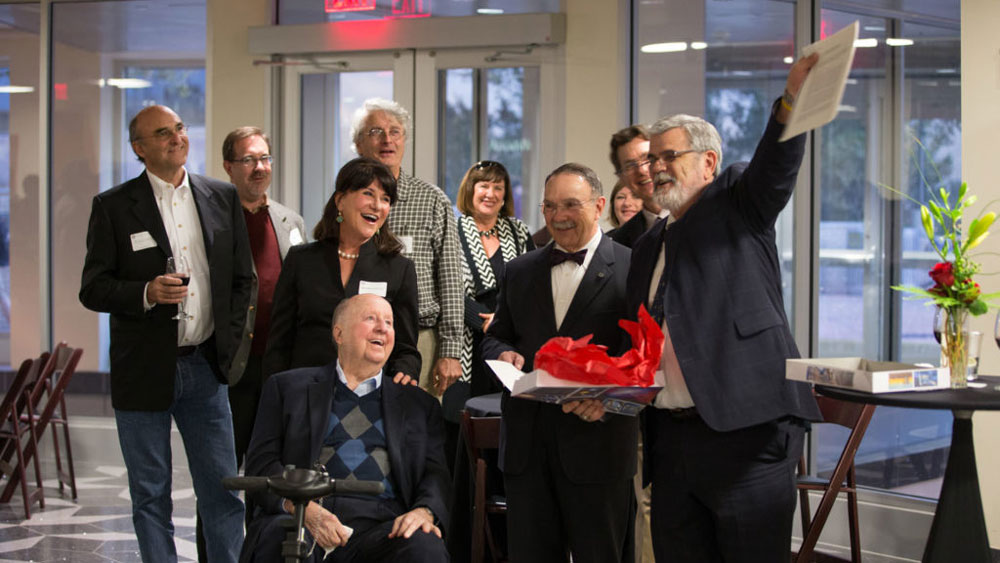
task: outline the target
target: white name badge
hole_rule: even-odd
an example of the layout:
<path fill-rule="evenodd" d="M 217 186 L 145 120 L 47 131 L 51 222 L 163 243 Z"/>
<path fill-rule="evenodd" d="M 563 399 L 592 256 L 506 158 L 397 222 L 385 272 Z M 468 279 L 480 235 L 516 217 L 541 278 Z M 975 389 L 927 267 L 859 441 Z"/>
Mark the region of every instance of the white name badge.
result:
<path fill-rule="evenodd" d="M 361 280 L 359 283 L 359 294 L 372 294 L 385 297 L 387 293 L 387 282 L 377 282 Z"/>
<path fill-rule="evenodd" d="M 139 251 L 156 246 L 156 242 L 148 231 L 142 231 L 144 232 L 134 233 L 130 235 L 131 243 L 133 251 Z"/>
<path fill-rule="evenodd" d="M 289 241 L 291 246 L 302 244 L 304 241 L 299 229 L 296 227 L 291 230 L 289 234 Z"/>
<path fill-rule="evenodd" d="M 413 248 L 413 242 L 414 244 L 413 236 L 400 236 L 399 238 L 403 246 L 403 254 L 412 254 Z"/>

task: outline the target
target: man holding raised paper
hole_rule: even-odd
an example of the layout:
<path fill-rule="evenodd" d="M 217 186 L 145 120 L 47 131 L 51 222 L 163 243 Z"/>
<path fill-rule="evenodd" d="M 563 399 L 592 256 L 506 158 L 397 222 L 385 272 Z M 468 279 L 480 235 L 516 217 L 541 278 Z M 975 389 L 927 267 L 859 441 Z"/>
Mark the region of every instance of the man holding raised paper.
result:
<path fill-rule="evenodd" d="M 510 560 L 520 563 L 567 561 L 571 552 L 574 563 L 604 563 L 621 561 L 626 542 L 631 542 L 626 523 L 635 515 L 631 508 L 631 480 L 636 468 L 637 418 L 605 413 L 600 401 L 587 400 L 555 405 L 511 397 L 506 391 L 504 395 L 499 465 L 504 472 L 508 509 L 508 540 Z M 495 316 L 482 345 L 483 358 L 504 360 L 529 373 L 533 369 L 535 353 L 553 336 L 577 338 L 592 334 L 592 342 L 607 346 L 609 355 L 623 352 L 628 340 L 617 321 L 628 316 L 625 306 L 625 283 L 629 265 L 629 250 L 603 236 L 597 222 L 605 205 L 600 181 L 590 168 L 569 162 L 554 170 L 546 179 L 542 211 L 553 243 L 512 260 L 505 270 Z"/>
<path fill-rule="evenodd" d="M 798 60 L 790 70 L 783 97 L 774 103 L 768 125 L 750 163 L 738 163 L 721 172 L 721 140 L 715 127 L 700 118 L 677 114 L 652 124 L 649 157 L 655 200 L 670 213 L 635 243 L 628 281 L 629 313 L 634 315 L 642 302 L 662 326 L 665 337 L 661 364 L 667 384 L 645 414 L 645 481 L 652 481 L 651 533 L 657 562 L 772 562 L 788 560 L 795 503 L 795 466 L 803 450 L 804 420 L 818 420 L 819 412 L 807 385 L 785 380 L 785 359 L 799 355 L 784 313 L 779 262 L 775 240 L 775 221 L 791 197 L 805 147 L 805 135 L 778 142 L 806 76 L 818 60 L 816 55 Z"/>

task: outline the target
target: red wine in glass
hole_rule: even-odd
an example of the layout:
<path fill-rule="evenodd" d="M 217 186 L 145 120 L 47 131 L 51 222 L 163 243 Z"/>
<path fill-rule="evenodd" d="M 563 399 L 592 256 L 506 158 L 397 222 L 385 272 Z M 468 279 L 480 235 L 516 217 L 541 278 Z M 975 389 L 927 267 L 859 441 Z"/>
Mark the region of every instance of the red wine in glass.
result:
<path fill-rule="evenodd" d="M 187 286 L 190 282 L 190 268 L 186 257 L 182 256 L 176 258 L 168 257 L 166 263 L 166 274 L 174 274 L 174 277 L 180 280 L 183 286 Z M 195 318 L 184 311 L 184 301 L 178 304 L 177 314 L 171 319 L 178 320 L 190 320 Z"/>

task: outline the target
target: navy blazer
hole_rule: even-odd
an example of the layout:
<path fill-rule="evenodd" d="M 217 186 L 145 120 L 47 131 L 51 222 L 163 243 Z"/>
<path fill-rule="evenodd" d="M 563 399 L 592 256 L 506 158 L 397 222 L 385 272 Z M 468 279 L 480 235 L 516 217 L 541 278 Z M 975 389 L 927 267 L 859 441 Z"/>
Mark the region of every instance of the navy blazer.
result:
<path fill-rule="evenodd" d="M 268 375 L 293 368 L 322 366 L 335 360 L 338 355 L 332 337 L 332 315 L 337 305 L 344 299 L 358 294 L 362 281 L 382 283 L 385 287 L 385 297 L 392 307 L 395 332 L 395 345 L 386 371 L 394 375 L 400 371 L 415 378 L 420 374 L 421 358 L 417 348 L 418 299 L 416 274 L 413 262 L 401 254 L 389 255 L 378 254 L 371 239 L 361 246 L 356 264 L 345 288 L 342 281 L 336 241 L 323 240 L 291 248 L 284 262 L 274 293 L 267 348 L 263 362 L 263 374 Z"/>
<path fill-rule="evenodd" d="M 751 162 L 729 166 L 708 186 L 685 214 L 664 232 L 665 220 L 660 220 L 634 246 L 628 282 L 629 312 L 634 317 L 640 303 L 647 302 L 654 268 L 665 241 L 668 284 L 664 297 L 665 319 L 683 376 L 702 419 L 714 430 L 725 431 L 743 428 L 790 415 L 809 420 L 819 420 L 818 409 L 807 384 L 785 380 L 785 359 L 800 356 L 783 311 L 780 263 L 775 241 L 775 221 L 792 194 L 805 146 L 804 134 L 781 144 L 776 140 L 784 127 L 772 118 Z M 656 442 L 648 433 L 646 443 Z"/>
<path fill-rule="evenodd" d="M 556 329 L 552 296 L 550 254 L 553 248 L 551 244 L 523 255 L 508 263 L 501 283 L 496 313 L 481 346 L 484 359 L 495 359 L 504 351 L 515 350 L 525 358 L 524 372 L 532 371 L 535 352 L 551 338 L 559 335 L 577 338 L 592 334 L 592 342 L 608 346 L 610 355 L 618 355 L 628 348 L 628 335 L 617 325 L 620 319 L 627 317 L 625 290 L 630 258 L 628 249 L 603 236 L 573 299 L 560 328 Z M 531 453 L 537 416 L 541 409 L 553 409 L 560 412 L 560 425 L 558 429 L 559 454 L 566 476 L 577 484 L 606 483 L 631 477 L 635 473 L 638 426 L 635 416 L 608 415 L 604 421 L 584 422 L 575 415 L 561 413 L 561 406 L 510 397 L 505 390 L 502 419 L 500 465 L 505 472 L 520 473 L 526 466 Z"/>
<path fill-rule="evenodd" d="M 178 308 L 174 305 L 156 305 L 146 312 L 142 306 L 146 283 L 165 273 L 166 259 L 173 255 L 147 173 L 143 174 L 94 197 L 87 235 L 87 249 L 79 298 L 84 306 L 94 311 L 110 313 L 110 357 L 112 404 L 115 409 L 151 411 L 166 410 L 173 401 L 178 322 L 172 319 Z M 241 336 L 253 280 L 252 259 L 243 212 L 236 190 L 231 184 L 188 173 L 189 182 L 200 220 L 210 274 L 214 336 L 204 350 L 219 381 L 226 384 L 231 360 Z M 148 232 L 157 245 L 135 251 L 130 235 Z"/>
<path fill-rule="evenodd" d="M 335 382 L 337 378 L 336 363 L 320 367 L 297 369 L 274 375 L 265 381 L 252 437 L 247 454 L 245 475 L 250 476 L 269 476 L 281 473 L 285 465 L 291 464 L 302 468 L 311 468 L 318 459 L 325 438 L 332 409 Z M 447 530 L 450 487 L 450 475 L 444 452 L 444 428 L 440 405 L 434 398 L 416 386 L 395 384 L 385 372 L 381 384 L 381 402 L 390 468 L 390 476 L 397 499 L 409 510 L 423 505 L 432 511 L 442 530 Z M 268 492 L 252 493 L 252 499 L 263 514 L 284 514 L 280 497 Z M 246 541 L 255 542 L 252 523 Z M 251 546 L 243 552 L 254 552 Z"/>

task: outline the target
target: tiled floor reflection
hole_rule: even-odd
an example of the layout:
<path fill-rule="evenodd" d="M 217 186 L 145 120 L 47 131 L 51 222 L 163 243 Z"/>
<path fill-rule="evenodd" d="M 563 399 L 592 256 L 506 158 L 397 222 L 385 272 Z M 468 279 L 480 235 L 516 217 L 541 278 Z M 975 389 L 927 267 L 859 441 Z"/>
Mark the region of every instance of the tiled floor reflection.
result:
<path fill-rule="evenodd" d="M 44 482 L 46 493 L 46 509 L 31 508 L 32 519 L 25 520 L 19 489 L 11 503 L 0 505 L 0 563 L 12 561 L 54 562 L 62 561 L 78 563 L 105 562 L 137 563 L 141 561 L 131 519 L 131 511 L 124 467 L 76 464 L 78 500 L 72 502 L 68 490 L 61 496 L 54 480 Z M 174 467 L 173 482 L 175 541 L 179 561 L 195 561 L 197 557 L 195 542 L 195 501 L 190 478 L 185 467 Z M 42 465 L 43 476 L 54 475 L 54 468 Z"/>

